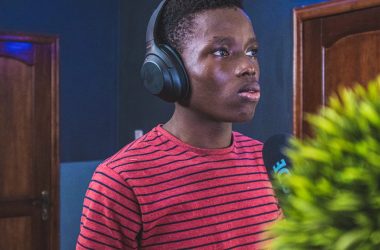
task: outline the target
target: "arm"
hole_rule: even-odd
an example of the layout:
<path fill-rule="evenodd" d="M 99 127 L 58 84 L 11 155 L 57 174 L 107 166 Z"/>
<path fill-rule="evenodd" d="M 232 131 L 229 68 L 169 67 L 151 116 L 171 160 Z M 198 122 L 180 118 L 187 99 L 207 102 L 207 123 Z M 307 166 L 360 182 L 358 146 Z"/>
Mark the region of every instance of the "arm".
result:
<path fill-rule="evenodd" d="M 76 249 L 138 249 L 137 236 L 141 229 L 141 215 L 138 203 L 132 189 L 122 177 L 111 169 L 101 164 L 96 170 L 89 185 L 84 200 L 80 229 L 80 233 L 78 237 Z"/>

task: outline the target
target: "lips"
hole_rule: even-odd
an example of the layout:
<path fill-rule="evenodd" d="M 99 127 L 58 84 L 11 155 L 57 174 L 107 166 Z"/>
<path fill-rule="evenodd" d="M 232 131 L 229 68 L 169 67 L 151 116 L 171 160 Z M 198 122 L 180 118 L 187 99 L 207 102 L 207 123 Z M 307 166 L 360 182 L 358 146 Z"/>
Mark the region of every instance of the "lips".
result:
<path fill-rule="evenodd" d="M 243 98 L 248 101 L 255 102 L 259 101 L 260 97 L 260 87 L 258 83 L 253 83 L 255 84 L 250 84 L 244 85 L 240 90 L 239 88 L 238 95 L 242 98 Z"/>

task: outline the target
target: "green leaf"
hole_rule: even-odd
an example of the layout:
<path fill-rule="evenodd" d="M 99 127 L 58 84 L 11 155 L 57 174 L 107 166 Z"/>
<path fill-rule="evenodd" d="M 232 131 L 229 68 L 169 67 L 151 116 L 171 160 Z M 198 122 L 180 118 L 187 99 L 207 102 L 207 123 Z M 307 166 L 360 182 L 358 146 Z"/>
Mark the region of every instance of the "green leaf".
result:
<path fill-rule="evenodd" d="M 347 232 L 337 239 L 337 241 L 335 245 L 335 249 L 337 250 L 356 249 L 354 246 L 360 242 L 368 239 L 370 234 L 367 230 L 359 229 L 357 230 L 355 230 Z"/>
<path fill-rule="evenodd" d="M 320 249 L 342 250 L 347 249 L 380 249 L 380 75 L 376 80 L 369 83 L 368 87 L 357 86 L 353 89 L 340 89 L 339 95 L 329 98 L 329 106 L 324 108 L 316 115 L 307 115 L 307 119 L 310 123 L 316 136 L 302 140 L 296 139 L 291 140 L 291 147 L 285 152 L 293 164 L 293 170 L 292 175 L 282 181 L 290 189 L 291 195 L 284 198 L 281 203 L 286 219 L 274 225 L 272 231 L 276 237 L 273 241 L 273 249 L 303 249 L 307 250 Z"/>

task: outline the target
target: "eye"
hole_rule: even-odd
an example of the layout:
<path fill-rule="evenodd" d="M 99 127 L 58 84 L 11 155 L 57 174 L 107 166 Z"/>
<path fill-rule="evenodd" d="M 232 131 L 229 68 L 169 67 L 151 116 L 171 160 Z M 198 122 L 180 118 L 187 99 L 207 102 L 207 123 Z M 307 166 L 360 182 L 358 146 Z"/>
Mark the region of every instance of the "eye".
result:
<path fill-rule="evenodd" d="M 229 56 L 230 54 L 228 50 L 224 48 L 219 48 L 213 51 L 213 55 L 223 57 Z"/>
<path fill-rule="evenodd" d="M 257 58 L 258 50 L 259 49 L 251 49 L 247 51 L 246 54 L 248 56 L 253 58 Z"/>

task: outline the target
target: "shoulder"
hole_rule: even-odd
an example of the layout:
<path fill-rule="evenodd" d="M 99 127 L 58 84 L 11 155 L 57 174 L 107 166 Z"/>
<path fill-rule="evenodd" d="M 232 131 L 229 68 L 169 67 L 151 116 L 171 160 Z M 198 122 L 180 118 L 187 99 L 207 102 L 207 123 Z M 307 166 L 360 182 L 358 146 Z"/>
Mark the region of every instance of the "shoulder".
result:
<path fill-rule="evenodd" d="M 242 134 L 238 132 L 233 132 L 234 140 L 234 149 L 238 154 L 249 153 L 255 158 L 260 159 L 262 158 L 262 154 L 263 144 L 261 141 L 254 139 L 248 136 Z"/>
<path fill-rule="evenodd" d="M 233 131 L 233 134 L 235 142 L 237 145 L 244 144 L 249 144 L 253 145 L 257 147 L 262 147 L 263 145 L 264 144 L 260 141 L 256 139 L 254 139 L 248 136 L 244 135 L 239 132 Z"/>
<path fill-rule="evenodd" d="M 117 172 L 128 170 L 135 168 L 137 163 L 143 162 L 152 158 L 168 149 L 170 150 L 168 140 L 157 130 L 157 126 L 140 138 L 128 144 L 122 148 L 116 153 L 104 161 L 101 165 L 105 166 Z"/>

